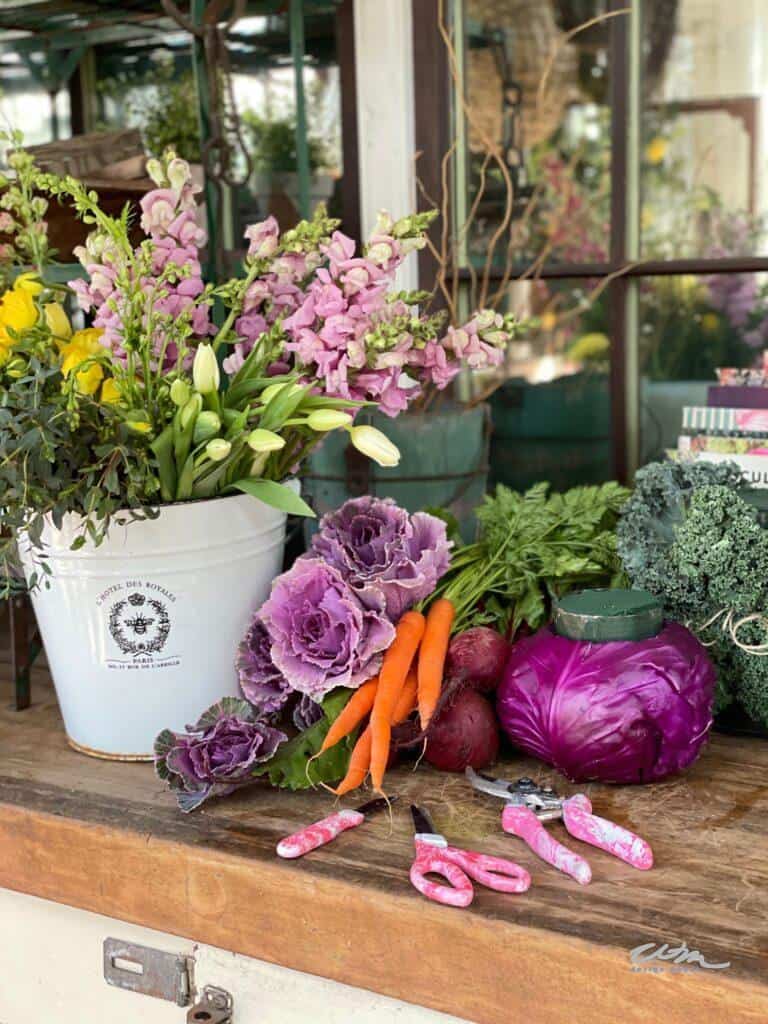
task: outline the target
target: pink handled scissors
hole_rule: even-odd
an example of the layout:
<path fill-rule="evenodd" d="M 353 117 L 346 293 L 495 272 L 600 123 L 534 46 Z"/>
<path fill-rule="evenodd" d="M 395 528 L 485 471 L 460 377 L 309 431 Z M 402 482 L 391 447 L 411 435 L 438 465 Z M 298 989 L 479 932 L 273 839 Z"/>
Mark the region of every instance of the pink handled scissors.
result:
<path fill-rule="evenodd" d="M 414 887 L 425 897 L 441 904 L 463 908 L 469 906 L 474 896 L 473 880 L 490 889 L 506 893 L 522 893 L 529 888 L 531 879 L 527 871 L 511 861 L 449 846 L 446 839 L 435 830 L 428 813 L 416 805 L 411 805 L 415 834 L 416 857 L 410 870 L 410 879 Z M 428 878 L 430 874 L 442 876 L 448 884 L 440 884 Z"/>
<path fill-rule="evenodd" d="M 569 798 L 560 797 L 550 786 L 539 786 L 529 778 L 521 778 L 515 783 L 474 771 L 469 766 L 464 774 L 475 790 L 504 800 L 506 804 L 502 814 L 502 827 L 505 832 L 520 837 L 543 860 L 586 886 L 591 880 L 591 869 L 586 860 L 560 843 L 544 829 L 542 822 L 562 819 L 567 831 L 574 837 L 610 853 L 635 868 L 646 870 L 653 866 L 653 856 L 651 848 L 647 842 L 621 826 L 593 814 L 591 803 L 585 794 L 576 794 Z"/>

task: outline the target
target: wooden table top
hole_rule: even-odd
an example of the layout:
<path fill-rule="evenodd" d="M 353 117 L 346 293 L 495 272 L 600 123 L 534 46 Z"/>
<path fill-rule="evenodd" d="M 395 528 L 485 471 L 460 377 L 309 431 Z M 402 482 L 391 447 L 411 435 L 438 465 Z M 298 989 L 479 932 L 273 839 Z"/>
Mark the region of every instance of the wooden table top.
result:
<path fill-rule="evenodd" d="M 698 763 L 684 776 L 648 787 L 584 786 L 597 812 L 635 830 L 653 845 L 657 866 L 643 873 L 568 837 L 559 823 L 546 826 L 585 855 L 594 869 L 592 885 L 583 887 L 538 860 L 521 841 L 500 833 L 500 803 L 470 792 L 461 777 L 399 767 L 389 779 L 391 791 L 402 795 L 391 824 L 384 814 L 297 862 L 280 861 L 273 852 L 279 838 L 330 812 L 330 797 L 321 791 L 295 795 L 259 786 L 184 816 L 147 766 L 95 761 L 68 749 L 44 668 L 34 672 L 32 708 L 19 714 L 9 710 L 10 686 L 0 683 L 0 886 L 129 921 L 438 1009 L 484 1024 L 524 1021 L 534 1024 L 664 1024 L 765 1022 L 768 1018 L 768 742 L 716 735 Z M 515 859 L 533 874 L 528 894 L 508 897 L 479 888 L 468 911 L 428 903 L 408 884 L 413 842 L 408 805 L 412 799 L 425 804 L 450 842 Z M 642 971 L 631 967 L 630 951 L 641 944 L 683 943 L 712 963 L 731 962 L 727 969 L 681 968 L 655 960 Z M 549 770 L 523 757 L 507 756 L 502 773 L 555 782 L 560 790 L 575 791 Z"/>

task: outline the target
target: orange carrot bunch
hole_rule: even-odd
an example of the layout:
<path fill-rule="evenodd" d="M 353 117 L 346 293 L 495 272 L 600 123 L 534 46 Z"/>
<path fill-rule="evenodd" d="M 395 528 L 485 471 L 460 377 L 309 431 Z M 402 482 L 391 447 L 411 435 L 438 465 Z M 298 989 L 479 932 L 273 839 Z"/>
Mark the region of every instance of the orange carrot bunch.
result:
<path fill-rule="evenodd" d="M 356 691 L 327 734 L 321 750 L 326 750 L 346 736 L 370 713 L 370 721 L 358 739 L 352 753 L 346 775 L 335 791 L 340 796 L 362 785 L 369 773 L 376 792 L 383 793 L 383 782 L 389 756 L 392 727 L 401 723 L 418 707 L 422 730 L 427 727 L 438 703 L 442 685 L 444 667 L 455 610 L 449 599 L 441 598 L 432 604 L 426 617 L 420 612 L 413 610 L 406 612 L 397 624 L 395 638 L 385 655 L 378 677 L 367 682 Z"/>

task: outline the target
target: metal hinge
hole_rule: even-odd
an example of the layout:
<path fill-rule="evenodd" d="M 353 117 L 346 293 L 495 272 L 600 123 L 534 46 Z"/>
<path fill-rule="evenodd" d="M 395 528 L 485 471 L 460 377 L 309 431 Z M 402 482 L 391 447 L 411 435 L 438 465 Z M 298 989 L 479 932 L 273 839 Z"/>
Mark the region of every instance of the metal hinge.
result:
<path fill-rule="evenodd" d="M 213 986 L 206 986 L 201 995 L 201 999 L 187 1012 L 187 1024 L 227 1024 L 232 1024 L 233 1016 L 233 999 L 230 993 L 223 989 Z"/>
<path fill-rule="evenodd" d="M 192 973 L 193 960 L 183 955 L 171 953 L 107 937 L 104 941 L 103 953 L 104 979 L 112 986 L 176 1003 L 180 1007 L 187 1007 L 192 999 L 193 988 Z"/>
<path fill-rule="evenodd" d="M 181 1007 L 189 1007 L 194 997 L 194 958 L 176 954 L 107 937 L 103 945 L 103 959 L 104 977 L 109 985 L 172 1002 Z M 224 989 L 210 985 L 204 987 L 198 1001 L 187 1011 L 187 1024 L 232 1024 L 233 1010 L 233 997 Z"/>

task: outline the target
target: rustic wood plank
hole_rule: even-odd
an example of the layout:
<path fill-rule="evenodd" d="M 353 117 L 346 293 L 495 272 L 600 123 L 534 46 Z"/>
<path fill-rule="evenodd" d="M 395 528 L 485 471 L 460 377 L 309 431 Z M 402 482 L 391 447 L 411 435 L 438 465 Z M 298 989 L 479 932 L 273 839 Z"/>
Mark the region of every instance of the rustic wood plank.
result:
<path fill-rule="evenodd" d="M 324 793 L 290 795 L 259 786 L 188 816 L 180 815 L 148 766 L 93 761 L 68 749 L 43 667 L 34 671 L 33 706 L 21 715 L 0 711 L 0 886 L 135 922 L 491 1024 L 528 1019 L 539 1024 L 641 1022 L 763 1023 L 768 1015 L 768 743 L 717 736 L 696 766 L 682 778 L 648 787 L 585 787 L 599 812 L 636 830 L 653 844 L 658 866 L 644 874 L 570 839 L 592 863 L 594 882 L 584 889 L 537 860 L 522 844 L 499 833 L 500 804 L 471 793 L 460 778 L 401 767 L 392 776 L 391 789 L 403 795 L 391 825 L 384 815 L 298 862 L 280 862 L 273 852 L 278 838 L 328 811 L 329 799 Z M 426 903 L 406 880 L 413 846 L 407 804 L 413 799 L 429 806 L 438 826 L 456 843 L 513 858 L 530 870 L 535 884 L 526 896 L 507 897 L 480 889 L 468 912 Z M 628 951 L 642 942 L 684 942 L 712 962 L 731 961 L 728 970 L 654 974 L 632 972 Z M 508 771 L 554 781 L 556 776 L 527 759 L 509 756 Z M 550 825 L 559 838 L 568 840 L 561 825 Z"/>

